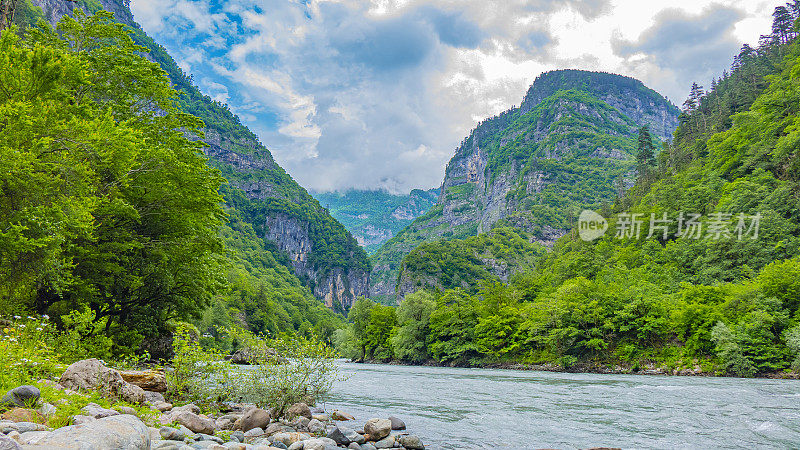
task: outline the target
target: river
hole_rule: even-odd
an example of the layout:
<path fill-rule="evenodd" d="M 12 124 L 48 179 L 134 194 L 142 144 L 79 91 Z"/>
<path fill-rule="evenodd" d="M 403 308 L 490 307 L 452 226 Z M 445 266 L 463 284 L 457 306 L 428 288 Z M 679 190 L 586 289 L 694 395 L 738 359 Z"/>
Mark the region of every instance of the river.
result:
<path fill-rule="evenodd" d="M 340 370 L 349 379 L 336 383 L 331 399 L 325 403 L 326 410 L 339 409 L 353 414 L 360 424 L 372 417 L 396 416 L 404 420 L 410 432 L 419 435 L 428 449 L 467 449 L 500 448 L 508 449 L 613 447 L 632 448 L 800 448 L 800 381 L 786 380 L 552 373 L 548 372 L 358 364 L 340 362 Z"/>

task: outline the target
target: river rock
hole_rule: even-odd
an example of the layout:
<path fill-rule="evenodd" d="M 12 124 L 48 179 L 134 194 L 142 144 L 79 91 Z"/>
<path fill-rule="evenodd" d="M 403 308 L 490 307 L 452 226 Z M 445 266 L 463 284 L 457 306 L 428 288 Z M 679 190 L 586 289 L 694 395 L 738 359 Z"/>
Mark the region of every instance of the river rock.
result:
<path fill-rule="evenodd" d="M 153 409 L 163 413 L 171 411 L 173 409 L 173 405 L 171 403 L 165 402 L 156 402 L 152 404 L 151 405 L 151 409 Z"/>
<path fill-rule="evenodd" d="M 367 443 L 361 445 L 361 449 L 364 450 L 377 450 L 375 446 L 371 443 L 367 442 Z"/>
<path fill-rule="evenodd" d="M 281 432 L 273 435 L 269 437 L 270 442 L 274 444 L 281 443 L 288 447 L 290 445 L 295 442 L 311 439 L 311 436 L 305 433 L 293 432 L 294 433 Z"/>
<path fill-rule="evenodd" d="M 104 408 L 99 405 L 95 403 L 90 403 L 80 410 L 86 415 L 98 419 L 112 416 L 121 414 L 118 411 Z"/>
<path fill-rule="evenodd" d="M 350 439 L 348 439 L 339 427 L 335 427 L 327 433 L 326 437 L 333 440 L 338 445 L 347 445 L 350 443 Z"/>
<path fill-rule="evenodd" d="M 419 437 L 415 435 L 400 435 L 397 440 L 404 448 L 411 450 L 424 450 L 424 446 L 421 441 Z"/>
<path fill-rule="evenodd" d="M 392 427 L 391 420 L 387 419 L 374 418 L 367 421 L 364 426 L 364 431 L 368 440 L 374 441 L 378 441 L 384 438 L 390 434 Z"/>
<path fill-rule="evenodd" d="M 120 405 L 116 405 L 112 407 L 114 408 L 113 409 L 121 414 L 137 415 L 137 411 L 133 408 L 128 406 Z"/>
<path fill-rule="evenodd" d="M 15 406 L 24 408 L 27 407 L 33 407 L 39 399 L 41 394 L 39 389 L 34 386 L 28 385 L 23 385 L 10 390 L 6 393 L 0 402 L 1 404 Z"/>
<path fill-rule="evenodd" d="M 71 420 L 71 424 L 74 425 L 82 425 L 97 420 L 97 419 L 91 416 L 85 415 L 74 415 Z"/>
<path fill-rule="evenodd" d="M 184 426 L 195 433 L 213 434 L 215 431 L 215 422 L 211 419 L 202 417 L 197 414 L 187 411 L 180 411 L 175 414 L 170 414 L 174 422 Z"/>
<path fill-rule="evenodd" d="M 237 442 L 229 442 L 222 444 L 226 449 L 231 450 L 247 450 L 249 447 L 245 444 Z"/>
<path fill-rule="evenodd" d="M 328 448 L 335 448 L 337 447 L 336 443 L 332 440 L 327 438 L 314 438 L 307 440 L 303 441 L 303 450 L 328 450 Z"/>
<path fill-rule="evenodd" d="M 320 421 L 316 419 L 313 419 L 308 422 L 307 428 L 311 433 L 316 434 L 322 433 L 325 429 L 325 425 Z"/>
<path fill-rule="evenodd" d="M 9 420 L 15 422 L 42 422 L 44 417 L 36 411 L 32 409 L 20 408 L 14 408 L 8 411 L 7 411 L 2 414 L 2 419 Z"/>
<path fill-rule="evenodd" d="M 389 416 L 389 421 L 390 419 L 391 423 L 392 430 L 403 430 L 407 429 L 405 424 L 402 420 L 398 418 L 393 416 Z"/>
<path fill-rule="evenodd" d="M 348 446 L 347 448 L 353 450 L 361 450 L 361 445 L 357 443 L 353 442 L 351 442 Z"/>
<path fill-rule="evenodd" d="M 374 442 L 375 449 L 389 449 L 394 447 L 396 442 L 396 440 L 394 436 L 388 436 L 376 442 Z"/>
<path fill-rule="evenodd" d="M 163 427 L 159 429 L 159 433 L 162 439 L 167 440 L 179 441 L 183 441 L 186 437 L 184 432 L 178 429 L 170 427 Z"/>
<path fill-rule="evenodd" d="M 37 442 L 37 447 L 46 448 L 114 449 L 148 450 L 151 444 L 150 437 L 150 432 L 147 426 L 135 416 L 127 415 L 118 415 L 107 417 L 82 425 L 62 427 L 56 430 Z"/>
<path fill-rule="evenodd" d="M 334 410 L 331 415 L 331 419 L 338 421 L 344 421 L 355 420 L 354 416 L 351 415 L 345 412 L 343 412 L 338 410 Z"/>
<path fill-rule="evenodd" d="M 247 431 L 243 433 L 244 438 L 250 438 L 258 436 L 264 435 L 265 433 L 263 429 L 257 427 Z"/>
<path fill-rule="evenodd" d="M 271 419 L 270 414 L 268 411 L 258 408 L 254 408 L 247 411 L 238 419 L 234 425 L 234 428 L 239 429 L 245 432 L 257 427 L 260 428 L 266 428 L 269 424 Z"/>
<path fill-rule="evenodd" d="M 45 417 L 49 417 L 55 415 L 57 412 L 57 408 L 53 405 L 50 403 L 45 402 L 41 405 L 37 411 L 40 414 Z"/>
<path fill-rule="evenodd" d="M 146 390 L 144 391 L 145 395 L 145 400 L 149 403 L 153 404 L 159 402 L 167 402 L 162 393 L 151 391 Z"/>
<path fill-rule="evenodd" d="M 30 445 L 37 444 L 41 440 L 50 434 L 50 431 L 29 431 L 20 434 L 19 442 L 23 445 Z"/>
<path fill-rule="evenodd" d="M 0 435 L 0 450 L 21 450 L 22 448 L 20 444 L 15 440 L 11 438 L 4 435 Z"/>
<path fill-rule="evenodd" d="M 310 409 L 306 403 L 301 402 L 294 404 L 287 409 L 284 416 L 287 420 L 292 420 L 298 417 L 302 416 L 311 419 L 312 415 Z"/>
<path fill-rule="evenodd" d="M 166 378 L 164 372 L 153 370 L 133 370 L 129 371 L 119 371 L 124 381 L 139 387 L 147 391 L 159 392 L 160 393 L 166 392 L 167 388 Z"/>
<path fill-rule="evenodd" d="M 59 384 L 68 389 L 79 390 L 94 390 L 99 391 L 105 395 L 116 397 L 132 403 L 142 403 L 145 399 L 144 390 L 125 381 L 117 370 L 106 367 L 99 359 L 92 358 L 76 362 L 69 366 L 59 380 Z"/>

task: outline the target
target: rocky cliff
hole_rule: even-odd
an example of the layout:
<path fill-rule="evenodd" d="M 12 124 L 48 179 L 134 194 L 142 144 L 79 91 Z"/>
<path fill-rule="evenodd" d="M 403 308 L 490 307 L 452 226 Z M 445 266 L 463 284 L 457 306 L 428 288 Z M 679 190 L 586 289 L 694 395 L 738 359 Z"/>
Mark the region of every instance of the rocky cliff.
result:
<path fill-rule="evenodd" d="M 372 296 L 393 297 L 402 259 L 419 244 L 436 240 L 464 238 L 488 231 L 501 222 L 529 232 L 532 241 L 550 245 L 570 228 L 580 211 L 585 208 L 598 208 L 631 182 L 635 135 L 639 127 L 647 125 L 657 137 L 667 139 L 677 125 L 678 109 L 663 97 L 634 79 L 612 74 L 571 70 L 544 73 L 532 84 L 520 106 L 481 122 L 459 146 L 447 166 L 437 205 L 388 242 L 373 255 Z"/>
<path fill-rule="evenodd" d="M 297 276 L 328 306 L 343 312 L 347 310 L 355 298 L 368 295 L 369 277 L 369 262 L 366 254 L 347 231 L 276 163 L 268 149 L 226 107 L 216 103 L 201 93 L 163 48 L 150 38 L 135 21 L 129 7 L 129 0 L 99 0 L 89 3 L 60 0 L 32 0 L 33 7 L 39 7 L 48 22 L 55 25 L 63 15 L 72 15 L 74 8 L 86 8 L 91 12 L 101 9 L 113 12 L 117 21 L 131 27 L 136 43 L 151 49 L 148 58 L 160 64 L 167 73 L 176 89 L 183 92 L 178 101 L 184 110 L 203 119 L 206 125 L 202 139 L 207 145 L 205 150 L 211 164 L 219 169 L 230 183 L 224 190 L 227 206 L 239 210 L 261 237 L 274 244 L 278 250 L 286 253 Z"/>

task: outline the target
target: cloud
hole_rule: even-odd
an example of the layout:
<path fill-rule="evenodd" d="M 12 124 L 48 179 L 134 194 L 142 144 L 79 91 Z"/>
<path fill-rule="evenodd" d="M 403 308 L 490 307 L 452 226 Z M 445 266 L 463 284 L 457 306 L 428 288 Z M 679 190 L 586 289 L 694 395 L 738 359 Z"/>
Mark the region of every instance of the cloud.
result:
<path fill-rule="evenodd" d="M 456 146 L 477 122 L 519 103 L 531 82 L 542 72 L 563 67 L 610 71 L 636 77 L 680 103 L 691 81 L 707 80 L 727 66 L 741 39 L 757 39 L 760 26 L 772 11 L 766 5 L 746 0 L 727 0 L 726 7 L 712 3 L 716 0 L 672 0 L 660 2 L 633 0 L 217 0 L 131 0 L 134 16 L 144 29 L 160 42 L 209 97 L 225 102 L 260 137 L 283 167 L 304 187 L 318 191 L 385 188 L 397 193 L 437 186 Z"/>

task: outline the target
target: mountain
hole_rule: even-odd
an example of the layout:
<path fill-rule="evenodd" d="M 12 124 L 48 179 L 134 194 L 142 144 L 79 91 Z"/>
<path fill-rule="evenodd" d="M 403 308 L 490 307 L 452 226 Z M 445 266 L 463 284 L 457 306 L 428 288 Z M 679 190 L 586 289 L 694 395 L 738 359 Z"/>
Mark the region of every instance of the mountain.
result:
<path fill-rule="evenodd" d="M 638 127 L 647 125 L 656 138 L 667 139 L 678 124 L 679 110 L 662 96 L 635 79 L 614 74 L 573 70 L 559 70 L 542 74 L 532 84 L 520 105 L 481 122 L 459 146 L 447 166 L 441 192 L 436 206 L 383 245 L 372 257 L 371 293 L 374 298 L 393 297 L 400 266 L 405 255 L 420 244 L 441 239 L 459 239 L 489 231 L 498 223 L 514 226 L 528 232 L 533 240 L 548 245 L 566 233 L 582 209 L 599 207 L 605 202 L 610 202 L 630 185 L 633 173 L 633 155 Z"/>
<path fill-rule="evenodd" d="M 198 89 L 163 48 L 147 35 L 135 21 L 129 7 L 129 0 L 84 0 L 76 3 L 58 0 L 31 0 L 32 8 L 23 8 L 23 16 L 43 15 L 53 26 L 63 16 L 72 14 L 76 7 L 91 13 L 104 9 L 113 13 L 116 21 L 129 27 L 136 43 L 151 50 L 146 56 L 160 65 L 180 95 L 177 101 L 182 110 L 202 119 L 205 125 L 202 138 L 210 164 L 221 171 L 228 183 L 223 189 L 226 207 L 250 227 L 274 255 L 274 261 L 284 261 L 289 271 L 330 308 L 343 312 L 347 310 L 354 299 L 368 294 L 370 263 L 366 254 L 349 232 L 338 222 L 302 187 L 293 180 L 274 160 L 270 152 L 257 138 L 224 104 L 212 100 Z M 292 280 L 285 280 L 290 286 L 296 283 Z"/>
<path fill-rule="evenodd" d="M 395 195 L 383 190 L 372 190 L 368 191 L 350 190 L 345 192 L 311 193 L 329 212 L 335 218 L 347 228 L 357 241 L 367 252 L 371 253 L 378 249 L 384 242 L 393 237 L 412 221 L 426 212 L 436 203 L 439 189 L 422 190 L 414 189 L 407 195 Z"/>

